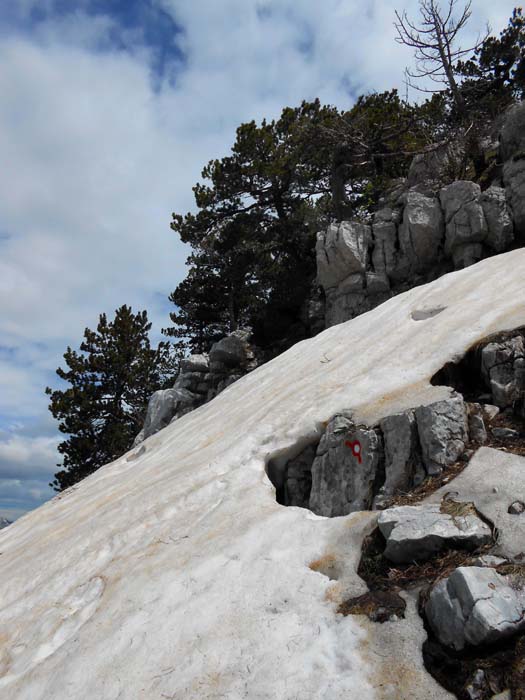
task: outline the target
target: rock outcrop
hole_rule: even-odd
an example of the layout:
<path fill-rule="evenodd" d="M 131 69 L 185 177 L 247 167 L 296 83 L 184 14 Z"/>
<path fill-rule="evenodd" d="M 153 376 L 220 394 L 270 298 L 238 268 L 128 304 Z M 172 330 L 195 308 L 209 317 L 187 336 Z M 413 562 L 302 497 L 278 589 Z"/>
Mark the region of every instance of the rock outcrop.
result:
<path fill-rule="evenodd" d="M 311 508 L 317 514 L 332 517 L 381 506 L 393 495 L 405 492 L 418 485 L 428 476 L 435 476 L 456 462 L 464 452 L 470 439 L 481 445 L 484 426 L 481 409 L 469 423 L 467 405 L 459 394 L 453 393 L 450 398 L 384 418 L 376 426 L 356 425 L 350 414 L 334 416 L 329 422 L 316 449 L 311 446 L 285 465 L 284 480 L 284 504 Z M 469 425 L 473 427 L 469 436 Z"/>
<path fill-rule="evenodd" d="M 483 347 L 481 355 L 481 365 L 483 376 L 491 392 L 493 403 L 503 409 L 516 406 L 522 411 L 525 397 L 525 337 L 521 334 L 517 334 L 508 338 L 489 343 Z"/>
<path fill-rule="evenodd" d="M 169 424 L 209 401 L 235 381 L 258 365 L 253 346 L 250 344 L 251 332 L 240 328 L 214 344 L 209 354 L 194 354 L 182 360 L 180 370 L 173 387 L 155 392 L 149 400 L 143 428 L 137 436 L 133 446 L 137 445 Z"/>
<path fill-rule="evenodd" d="M 497 169 L 491 182 L 483 184 L 483 191 L 479 184 L 465 180 L 445 185 L 447 164 L 456 157 L 453 146 L 415 157 L 404 184 L 395 188 L 384 198 L 371 223 L 348 221 L 330 225 L 327 231 L 317 234 L 317 280 L 325 295 L 325 321 L 326 327 L 348 320 L 375 307 L 390 297 L 411 287 L 436 278 L 446 272 L 464 268 L 486 257 L 508 250 L 525 238 L 525 101 L 509 110 L 503 119 L 498 153 L 504 167 Z"/>

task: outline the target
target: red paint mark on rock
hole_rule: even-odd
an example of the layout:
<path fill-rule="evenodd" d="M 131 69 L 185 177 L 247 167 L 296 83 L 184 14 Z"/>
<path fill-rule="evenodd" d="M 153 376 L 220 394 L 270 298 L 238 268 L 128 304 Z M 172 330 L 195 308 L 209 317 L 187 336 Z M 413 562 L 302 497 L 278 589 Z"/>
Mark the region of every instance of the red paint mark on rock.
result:
<path fill-rule="evenodd" d="M 351 449 L 353 456 L 357 459 L 360 464 L 362 463 L 362 455 L 361 457 L 362 450 L 361 443 L 357 440 L 352 441 L 346 440 L 345 445 Z"/>

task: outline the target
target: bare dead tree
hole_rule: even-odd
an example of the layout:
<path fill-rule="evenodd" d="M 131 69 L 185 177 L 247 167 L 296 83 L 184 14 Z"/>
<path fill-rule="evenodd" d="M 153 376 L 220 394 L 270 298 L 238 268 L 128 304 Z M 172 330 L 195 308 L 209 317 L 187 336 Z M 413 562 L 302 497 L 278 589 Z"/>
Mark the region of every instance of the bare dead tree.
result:
<path fill-rule="evenodd" d="M 410 20 L 406 12 L 395 12 L 397 20 L 394 24 L 397 31 L 396 41 L 414 49 L 415 69 L 405 69 L 406 81 L 409 86 L 421 92 L 434 93 L 449 89 L 454 103 L 460 114 L 465 112 L 465 103 L 455 76 L 455 65 L 465 54 L 471 54 L 483 43 L 490 33 L 488 25 L 485 34 L 476 41 L 475 45 L 464 49 L 458 45 L 459 35 L 471 16 L 471 0 L 464 6 L 460 14 L 456 13 L 457 0 L 447 0 L 447 6 L 443 11 L 437 0 L 419 0 L 420 23 Z M 428 79 L 442 87 L 433 88 L 415 84 L 422 79 Z"/>

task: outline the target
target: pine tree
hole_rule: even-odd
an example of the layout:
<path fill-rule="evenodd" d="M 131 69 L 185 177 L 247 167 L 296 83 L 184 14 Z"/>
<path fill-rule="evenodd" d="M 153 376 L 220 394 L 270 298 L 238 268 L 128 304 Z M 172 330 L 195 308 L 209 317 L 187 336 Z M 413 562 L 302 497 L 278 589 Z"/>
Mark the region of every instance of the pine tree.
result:
<path fill-rule="evenodd" d="M 148 399 L 154 391 L 165 386 L 174 376 L 179 357 L 169 342 L 161 342 L 156 349 L 151 348 L 148 333 L 151 327 L 145 310 L 135 314 L 125 305 L 116 310 L 114 320 L 109 322 L 105 314 L 101 314 L 96 331 L 86 328 L 79 352 L 68 347 L 63 357 L 68 369 L 57 368 L 56 374 L 70 386 L 65 389 L 45 389 L 50 398 L 49 408 L 54 418 L 60 421 L 59 430 L 69 436 L 57 447 L 63 458 L 62 469 L 57 473 L 51 486 L 58 492 L 72 485 L 119 456 L 131 447 L 134 438 L 141 428 Z"/>

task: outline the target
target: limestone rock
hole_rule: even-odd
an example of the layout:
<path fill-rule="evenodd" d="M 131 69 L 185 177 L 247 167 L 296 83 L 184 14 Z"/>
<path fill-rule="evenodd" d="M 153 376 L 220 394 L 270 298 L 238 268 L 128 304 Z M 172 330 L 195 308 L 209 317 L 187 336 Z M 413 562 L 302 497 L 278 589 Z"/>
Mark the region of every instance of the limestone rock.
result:
<path fill-rule="evenodd" d="M 494 403 L 501 408 L 511 407 L 515 402 L 523 398 L 525 394 L 525 374 L 522 369 L 525 361 L 525 341 L 521 334 L 504 340 L 488 343 L 481 351 L 481 367 L 483 376 L 490 387 Z"/>
<path fill-rule="evenodd" d="M 506 161 L 518 153 L 525 151 L 525 101 L 510 108 L 505 114 L 500 135 L 500 155 L 502 161 Z"/>
<path fill-rule="evenodd" d="M 507 250 L 514 240 L 514 227 L 508 206 L 506 200 L 505 191 L 502 187 L 491 186 L 480 195 L 479 200 L 487 223 L 488 231 L 485 240 L 486 244 L 498 253 Z"/>
<path fill-rule="evenodd" d="M 405 205 L 402 222 L 399 228 L 399 239 L 401 250 L 413 271 L 420 271 L 436 263 L 439 258 L 439 251 L 443 240 L 444 228 L 443 216 L 439 202 L 436 198 L 426 196 L 411 190 L 405 197 Z"/>
<path fill-rule="evenodd" d="M 508 510 L 509 514 L 516 515 L 520 515 L 525 512 L 525 505 L 522 501 L 516 500 L 518 501 L 515 501 L 510 505 Z"/>
<path fill-rule="evenodd" d="M 477 669 L 472 678 L 465 688 L 465 692 L 469 700 L 482 700 L 486 696 L 485 692 L 488 688 L 485 674 L 482 669 Z"/>
<path fill-rule="evenodd" d="M 248 359 L 247 337 L 241 332 L 234 332 L 223 338 L 213 345 L 209 353 L 210 363 L 220 363 L 227 368 L 240 366 L 246 363 Z"/>
<path fill-rule="evenodd" d="M 397 250 L 397 226 L 392 208 L 385 208 L 376 212 L 372 226 L 374 245 L 372 255 L 372 261 L 374 269 L 377 273 L 385 274 L 389 278 L 395 276 L 398 255 Z"/>
<path fill-rule="evenodd" d="M 482 406 L 478 403 L 468 403 L 467 405 L 468 425 L 468 431 L 470 439 L 471 440 L 479 445 L 484 444 L 487 440 L 487 433 L 483 416 L 483 411 Z"/>
<path fill-rule="evenodd" d="M 442 643 L 459 651 L 468 645 L 476 646 L 488 643 L 493 643 L 525 629 L 525 605 L 522 593 L 511 587 L 506 579 L 491 568 L 475 567 L 459 567 L 448 577 L 439 581 L 432 589 L 425 610 L 430 625 Z"/>
<path fill-rule="evenodd" d="M 490 567 L 494 568 L 506 562 L 504 558 L 488 554 L 480 556 L 473 561 L 471 565 L 473 566 Z"/>
<path fill-rule="evenodd" d="M 205 373 L 209 372 L 209 358 L 207 354 L 193 354 L 188 357 L 182 360 L 181 365 L 181 371 L 184 373 L 189 372 L 193 373 L 197 372 L 201 373 Z"/>
<path fill-rule="evenodd" d="M 433 475 L 439 474 L 446 467 L 455 463 L 463 452 L 468 439 L 467 412 L 462 396 L 456 395 L 448 399 L 425 406 L 418 407 L 415 412 L 424 463 L 428 474 Z"/>
<path fill-rule="evenodd" d="M 310 445 L 303 450 L 299 455 L 288 462 L 286 466 L 286 470 L 284 488 L 284 498 L 286 505 L 308 508 L 312 481 L 312 464 L 315 457 L 316 450 L 314 446 Z"/>
<path fill-rule="evenodd" d="M 496 427 L 492 429 L 492 433 L 495 438 L 502 440 L 514 439 L 519 437 L 519 432 L 513 429 L 509 428 Z"/>
<path fill-rule="evenodd" d="M 511 211 L 516 235 L 516 238 L 523 240 L 525 233 L 525 154 L 520 154 L 505 163 L 503 167 L 503 178 L 507 201 Z"/>
<path fill-rule="evenodd" d="M 489 423 L 500 413 L 500 408 L 496 406 L 489 404 L 481 404 L 482 411 L 485 422 Z"/>
<path fill-rule="evenodd" d="M 472 550 L 491 541 L 492 537 L 490 527 L 474 514 L 455 517 L 447 513 L 442 512 L 438 503 L 418 506 L 403 506 L 390 508 L 381 512 L 378 519 L 378 526 L 386 541 L 384 556 L 396 563 L 408 563 L 414 561 L 424 561 L 446 547 L 459 546 Z"/>
<path fill-rule="evenodd" d="M 193 403 L 196 398 L 191 392 L 181 388 L 172 388 L 170 389 L 160 390 L 154 393 L 149 400 L 142 434 L 144 440 L 168 425 L 173 418 L 181 404 Z"/>
<path fill-rule="evenodd" d="M 458 142 L 454 142 L 433 149 L 426 153 L 418 154 L 413 158 L 407 175 L 406 184 L 406 188 L 422 187 L 428 190 L 433 190 L 439 188 L 447 178 L 447 172 L 456 160 L 462 157 L 463 146 Z"/>
<path fill-rule="evenodd" d="M 358 273 L 364 274 L 367 267 L 368 255 L 368 250 L 371 240 L 371 230 L 370 225 L 345 221 L 338 224 L 331 224 L 326 231 L 318 234 L 316 247 L 317 265 L 317 273 L 319 284 L 326 289 L 336 286 L 350 275 Z"/>
<path fill-rule="evenodd" d="M 488 228 L 482 206 L 478 201 L 481 193 L 479 185 L 469 181 L 457 181 L 440 190 L 440 198 L 445 215 L 446 227 L 445 251 L 452 256 L 456 268 L 465 267 L 479 260 L 483 255 L 483 249 L 481 245 L 488 233 Z"/>
<path fill-rule="evenodd" d="M 380 426 L 383 433 L 385 453 L 385 481 L 380 491 L 380 495 L 391 495 L 408 490 L 422 482 L 425 477 L 425 472 L 422 466 L 422 460 L 415 415 L 411 411 L 387 417 L 381 421 Z"/>
<path fill-rule="evenodd" d="M 309 506 L 314 513 L 330 517 L 344 515 L 356 511 L 369 509 L 372 501 L 375 481 L 381 473 L 383 465 L 383 448 L 381 435 L 372 428 L 356 427 L 349 417 L 337 415 L 330 421 L 318 447 L 316 456 L 312 466 L 312 487 Z"/>

